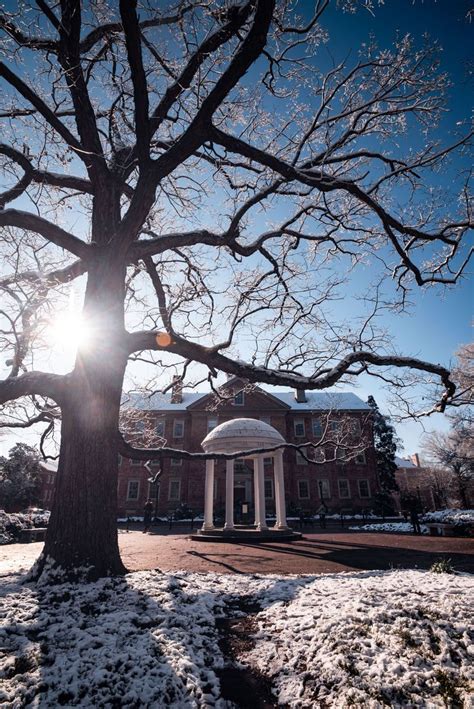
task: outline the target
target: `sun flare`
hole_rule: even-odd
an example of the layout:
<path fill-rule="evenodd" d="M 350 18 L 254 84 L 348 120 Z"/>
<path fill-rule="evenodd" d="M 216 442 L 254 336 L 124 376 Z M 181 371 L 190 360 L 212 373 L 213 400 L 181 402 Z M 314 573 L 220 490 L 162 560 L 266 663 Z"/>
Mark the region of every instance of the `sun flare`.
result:
<path fill-rule="evenodd" d="M 54 345 L 65 351 L 71 352 L 75 351 L 80 347 L 86 347 L 90 339 L 90 329 L 83 320 L 80 314 L 71 312 L 66 312 L 57 315 L 51 323 L 51 334 Z"/>

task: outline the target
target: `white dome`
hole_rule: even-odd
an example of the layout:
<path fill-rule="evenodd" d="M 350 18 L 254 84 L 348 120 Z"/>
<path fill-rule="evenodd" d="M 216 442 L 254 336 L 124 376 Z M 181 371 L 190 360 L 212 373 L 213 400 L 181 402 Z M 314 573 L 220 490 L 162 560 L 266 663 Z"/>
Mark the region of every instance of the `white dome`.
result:
<path fill-rule="evenodd" d="M 222 423 L 211 431 L 202 442 L 202 447 L 206 453 L 231 453 L 240 451 L 251 450 L 258 448 L 272 448 L 285 442 L 285 440 L 277 430 L 268 424 L 257 419 L 245 418 L 239 418 Z"/>

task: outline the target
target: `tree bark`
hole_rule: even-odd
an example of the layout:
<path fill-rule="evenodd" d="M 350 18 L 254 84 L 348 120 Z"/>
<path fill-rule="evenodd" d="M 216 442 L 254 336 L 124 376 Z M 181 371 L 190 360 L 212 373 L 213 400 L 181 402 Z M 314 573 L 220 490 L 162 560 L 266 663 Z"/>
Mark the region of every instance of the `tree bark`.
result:
<path fill-rule="evenodd" d="M 84 306 L 84 315 L 89 326 L 93 328 L 92 342 L 78 354 L 62 405 L 61 446 L 53 506 L 44 549 L 37 566 L 37 576 L 52 565 L 63 569 L 86 574 L 88 578 L 119 574 L 126 571 L 119 554 L 116 516 L 117 504 L 118 457 L 116 444 L 123 380 L 127 359 L 123 314 L 124 292 L 124 268 L 110 264 L 110 259 L 100 259 L 100 264 L 90 272 Z"/>

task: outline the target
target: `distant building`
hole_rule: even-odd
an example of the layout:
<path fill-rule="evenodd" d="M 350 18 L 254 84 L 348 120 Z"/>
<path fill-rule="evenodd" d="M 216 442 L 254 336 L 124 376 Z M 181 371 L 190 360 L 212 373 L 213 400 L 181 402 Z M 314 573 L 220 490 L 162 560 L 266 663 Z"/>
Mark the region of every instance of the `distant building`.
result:
<path fill-rule="evenodd" d="M 39 473 L 41 482 L 38 500 L 38 505 L 44 509 L 50 509 L 52 504 L 52 503 L 57 471 L 57 462 L 53 461 L 40 461 L 39 466 Z"/>
<path fill-rule="evenodd" d="M 331 511 L 345 510 L 362 511 L 372 508 L 374 495 L 378 490 L 373 442 L 371 411 L 367 404 L 352 393 L 303 392 L 270 393 L 258 387 L 250 387 L 238 379 L 231 379 L 221 389 L 224 400 L 218 400 L 214 394 L 184 391 L 177 383 L 168 394 L 131 395 L 128 406 L 132 442 L 138 447 L 145 447 L 146 442 L 194 452 L 202 452 L 201 442 L 210 431 L 224 421 L 236 418 L 255 418 L 270 424 L 290 443 L 319 442 L 323 436 L 329 441 L 316 451 L 316 458 L 325 462 L 316 464 L 309 462 L 296 450 L 286 450 L 284 456 L 285 486 L 288 510 L 316 511 L 323 500 Z M 159 515 L 167 514 L 183 504 L 197 512 L 203 512 L 205 462 L 171 458 L 163 459 L 161 469 L 158 462 L 151 462 L 147 468 L 143 462 L 121 458 L 119 467 L 118 514 L 123 516 L 141 514 L 148 496 L 154 501 Z M 247 461 L 236 461 L 234 496 L 238 518 L 239 507 L 246 505 L 250 512 L 253 508 L 253 471 Z M 221 461 L 216 465 L 215 509 L 223 508 L 225 496 L 225 464 Z M 273 469 L 271 458 L 265 460 L 265 499 L 268 513 L 274 509 Z M 148 481 L 159 469 L 160 475 L 155 485 Z"/>
<path fill-rule="evenodd" d="M 395 496 L 399 512 L 406 506 L 406 501 L 416 498 L 424 511 L 431 511 L 446 507 L 449 500 L 450 476 L 446 471 L 423 465 L 417 452 L 406 459 L 396 458 L 397 465 L 396 478 L 399 488 L 399 493 Z"/>

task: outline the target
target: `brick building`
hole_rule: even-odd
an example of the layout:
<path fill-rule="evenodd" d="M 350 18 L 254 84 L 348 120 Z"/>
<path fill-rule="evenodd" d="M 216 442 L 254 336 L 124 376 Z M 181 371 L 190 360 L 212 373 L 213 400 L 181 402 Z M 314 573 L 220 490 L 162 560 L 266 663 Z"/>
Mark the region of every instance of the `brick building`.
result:
<path fill-rule="evenodd" d="M 270 424 L 291 444 L 325 441 L 310 457 L 316 457 L 318 464 L 309 462 L 295 449 L 286 449 L 284 456 L 284 469 L 287 506 L 290 512 L 299 509 L 314 512 L 321 504 L 321 496 L 330 511 L 348 510 L 359 511 L 373 507 L 373 497 L 378 490 L 370 409 L 362 400 L 352 393 L 298 392 L 269 392 L 233 378 L 221 390 L 222 400 L 211 393 L 186 392 L 176 385 L 169 394 L 157 394 L 147 397 L 132 394 L 128 407 L 133 442 L 138 446 L 143 442 L 202 453 L 201 442 L 212 429 L 225 421 L 235 418 L 255 418 Z M 158 514 L 163 515 L 184 504 L 200 514 L 203 510 L 205 462 L 168 458 L 145 466 L 142 461 L 134 461 L 122 458 L 119 465 L 118 508 L 119 515 L 141 515 L 148 496 L 154 500 Z M 247 505 L 250 513 L 253 508 L 253 471 L 248 461 L 236 461 L 234 491 L 237 519 L 242 505 Z M 225 462 L 217 462 L 216 467 L 214 505 L 216 512 L 224 508 L 225 492 Z M 273 469 L 271 459 L 265 459 L 265 494 L 267 511 L 271 513 L 274 508 Z M 161 473 L 155 485 L 150 484 L 149 479 L 159 469 Z"/>

